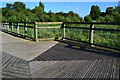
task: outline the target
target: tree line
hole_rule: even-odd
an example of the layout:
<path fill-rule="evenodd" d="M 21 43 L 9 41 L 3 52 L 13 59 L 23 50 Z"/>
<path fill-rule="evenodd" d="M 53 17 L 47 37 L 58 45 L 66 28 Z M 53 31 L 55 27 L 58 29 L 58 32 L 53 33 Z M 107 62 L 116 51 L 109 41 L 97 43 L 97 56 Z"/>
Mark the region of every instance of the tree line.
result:
<path fill-rule="evenodd" d="M 12 4 L 7 3 L 5 7 L 0 8 L 2 12 L 2 21 L 22 22 L 36 22 L 34 21 L 41 22 L 120 22 L 120 6 L 112 7 L 107 7 L 105 12 L 101 12 L 100 7 L 96 5 L 94 5 L 91 7 L 90 14 L 85 16 L 84 18 L 80 17 L 79 14 L 72 12 L 74 11 L 70 11 L 67 13 L 61 12 L 55 13 L 50 10 L 49 12 L 45 12 L 45 7 L 43 3 L 41 2 L 38 3 L 40 4 L 33 9 L 26 8 L 26 5 L 22 2 L 15 2 Z"/>

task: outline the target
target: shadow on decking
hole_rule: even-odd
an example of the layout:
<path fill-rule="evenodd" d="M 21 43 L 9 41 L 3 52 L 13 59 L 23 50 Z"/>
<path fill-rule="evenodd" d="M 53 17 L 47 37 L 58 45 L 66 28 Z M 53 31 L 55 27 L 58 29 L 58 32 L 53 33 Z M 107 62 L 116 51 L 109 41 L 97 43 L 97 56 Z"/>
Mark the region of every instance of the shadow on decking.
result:
<path fill-rule="evenodd" d="M 33 41 L 35 41 L 35 39 L 31 37 L 26 36 L 21 34 L 18 34 L 14 32 L 4 30 L 0 30 L 1 31 L 11 35 L 15 37 L 17 37 L 28 40 Z"/>
<path fill-rule="evenodd" d="M 67 60 L 65 61 L 74 60 L 97 60 L 108 59 L 112 59 L 119 58 L 120 56 L 119 52 L 120 53 L 119 51 L 117 51 L 113 50 L 100 47 L 90 47 L 89 45 L 82 43 L 68 41 L 64 40 L 66 41 L 58 41 L 61 42 L 57 44 L 42 54 L 34 59 L 32 60 L 35 61 L 62 61 Z"/>

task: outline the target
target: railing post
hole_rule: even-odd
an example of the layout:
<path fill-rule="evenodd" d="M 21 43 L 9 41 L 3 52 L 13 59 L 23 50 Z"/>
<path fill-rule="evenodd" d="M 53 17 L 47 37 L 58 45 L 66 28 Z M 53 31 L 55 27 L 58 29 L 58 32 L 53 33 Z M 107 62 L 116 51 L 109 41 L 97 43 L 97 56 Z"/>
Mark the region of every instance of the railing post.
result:
<path fill-rule="evenodd" d="M 36 21 L 34 24 L 34 38 L 36 41 L 37 43 L 38 41 L 38 26 Z"/>
<path fill-rule="evenodd" d="M 12 22 L 11 25 L 12 23 L 12 28 L 11 32 L 15 31 L 14 30 L 14 27 Z"/>
<path fill-rule="evenodd" d="M 8 26 L 7 28 L 8 24 L 6 21 L 6 31 L 8 30 Z"/>
<path fill-rule="evenodd" d="M 64 40 L 65 36 L 65 24 L 63 22 L 61 27 L 62 29 L 62 40 Z"/>
<path fill-rule="evenodd" d="M 7 30 L 7 22 L 5 22 L 5 26 L 4 30 Z"/>
<path fill-rule="evenodd" d="M 0 22 L 0 31 L 2 27 L 2 22 Z"/>
<path fill-rule="evenodd" d="M 17 23 L 17 34 L 19 34 L 20 33 L 19 28 L 19 23 Z"/>
<path fill-rule="evenodd" d="M 90 46 L 95 46 L 90 44 L 93 43 L 94 33 L 94 29 L 93 31 L 94 25 L 95 24 L 90 24 L 90 31 L 89 40 Z"/>
<path fill-rule="evenodd" d="M 7 24 L 7 29 L 9 32 L 9 21 Z"/>
<path fill-rule="evenodd" d="M 0 22 L 0 26 L 1 24 L 0 29 L 1 30 L 2 30 L 3 24 L 3 22 Z"/>
<path fill-rule="evenodd" d="M 3 27 L 2 25 L 2 30 L 4 30 L 4 26 L 5 26 L 4 22 L 2 23 Z"/>
<path fill-rule="evenodd" d="M 27 26 L 26 28 L 27 24 L 25 22 L 24 24 L 24 34 L 26 37 L 27 33 Z"/>

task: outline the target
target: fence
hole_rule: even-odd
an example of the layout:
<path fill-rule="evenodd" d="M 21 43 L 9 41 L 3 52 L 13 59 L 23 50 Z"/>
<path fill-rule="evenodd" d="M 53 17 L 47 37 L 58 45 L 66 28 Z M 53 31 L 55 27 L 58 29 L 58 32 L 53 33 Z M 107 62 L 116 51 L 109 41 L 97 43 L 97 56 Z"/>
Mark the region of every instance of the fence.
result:
<path fill-rule="evenodd" d="M 5 21 L 1 22 L 2 25 L 1 25 L 1 29 L 2 31 L 5 31 L 12 34 L 17 34 L 18 36 L 21 35 L 28 38 L 34 39 L 36 42 L 38 42 L 38 40 L 43 40 L 39 38 L 40 35 L 39 35 L 39 33 L 43 33 L 42 36 L 44 33 L 47 33 L 43 31 L 40 31 L 41 29 L 61 29 L 61 24 L 62 24 L 62 22 L 5 22 Z M 53 38 L 47 38 L 45 37 L 45 39 L 43 39 L 44 41 L 45 39 L 53 39 Z M 60 30 L 61 31 L 61 30 Z M 49 34 L 50 35 L 50 34 Z"/>
<path fill-rule="evenodd" d="M 61 26 L 62 22 L 36 22 L 36 27 L 37 31 L 36 29 L 37 33 L 36 31 L 37 36 L 35 37 L 39 38 L 36 40 L 49 40 L 57 38 L 61 38 Z"/>
<path fill-rule="evenodd" d="M 107 46 L 109 48 L 120 50 L 120 23 L 105 23 L 91 22 L 93 23 L 89 22 L 91 23 L 87 22 L 63 22 L 62 26 L 63 30 L 63 39 L 65 39 L 77 41 L 89 44 L 90 45 L 102 46 L 103 47 Z"/>
<path fill-rule="evenodd" d="M 19 35 L 23 35 L 23 36 L 32 38 L 37 42 L 39 41 L 37 40 L 45 39 L 54 38 L 55 40 L 56 36 L 58 38 L 71 40 L 80 41 L 86 43 L 88 43 L 90 45 L 107 46 L 109 48 L 113 47 L 111 48 L 115 49 L 120 50 L 120 23 L 102 23 L 94 22 L 90 23 L 82 22 L 1 22 L 2 24 L 1 29 L 8 32 Z M 110 46 L 108 45 L 109 43 L 110 45 Z M 112 44 L 113 42 L 113 46 Z M 56 30 L 58 31 L 55 31 Z"/>
<path fill-rule="evenodd" d="M 2 26 L 1 24 L 1 30 L 9 33 L 12 34 L 20 36 L 29 37 L 27 38 L 35 39 L 34 35 L 36 34 L 31 35 L 30 36 L 31 30 L 34 30 L 33 32 L 35 32 L 35 27 L 34 28 L 35 24 L 34 22 L 1 22 Z"/>

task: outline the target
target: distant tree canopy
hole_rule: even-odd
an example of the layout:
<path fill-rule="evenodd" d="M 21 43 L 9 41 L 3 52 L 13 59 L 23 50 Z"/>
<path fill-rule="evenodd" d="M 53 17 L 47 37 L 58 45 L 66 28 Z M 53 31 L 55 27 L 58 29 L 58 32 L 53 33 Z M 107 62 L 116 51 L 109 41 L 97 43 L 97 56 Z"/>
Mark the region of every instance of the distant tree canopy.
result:
<path fill-rule="evenodd" d="M 80 17 L 78 14 L 73 12 L 74 11 L 70 11 L 67 13 L 61 12 L 55 13 L 50 10 L 49 12 L 45 12 L 45 7 L 43 3 L 41 2 L 40 1 L 37 7 L 36 5 L 36 7 L 32 9 L 26 8 L 26 5 L 22 2 L 17 1 L 12 4 L 7 3 L 6 6 L 7 7 L 0 8 L 1 10 L 2 8 L 2 21 L 12 21 L 25 22 L 23 21 L 29 22 L 33 22 L 37 21 L 42 22 L 55 22 L 53 21 L 62 22 L 85 22 L 83 21 L 88 22 L 94 22 L 92 21 L 99 22 L 120 22 L 120 6 L 112 7 L 108 7 L 106 8 L 106 12 L 101 12 L 100 8 L 98 7 L 100 6 L 95 5 L 94 4 L 91 8 L 90 14 L 85 16 L 84 18 Z"/>
<path fill-rule="evenodd" d="M 25 22 L 23 21 L 32 22 L 38 21 L 41 22 L 47 22 L 51 21 L 52 23 L 52 21 L 63 22 L 70 22 L 68 21 L 73 22 L 80 22 L 84 20 L 78 15 L 79 14 L 72 12 L 74 11 L 69 11 L 68 13 L 58 12 L 59 13 L 54 13 L 50 10 L 47 14 L 47 12 L 45 12 L 44 8 L 45 8 L 44 4 L 41 2 L 38 3 L 40 4 L 33 9 L 27 9 L 25 4 L 22 2 L 15 2 L 12 4 L 7 3 L 5 8 L 4 6 L 2 9 L 2 17 L 3 19 L 1 20 L 6 21 L 14 21 Z"/>
<path fill-rule="evenodd" d="M 113 15 L 115 11 L 114 7 L 108 7 L 106 10 L 106 15 Z"/>
<path fill-rule="evenodd" d="M 101 12 L 99 6 L 95 5 L 94 4 L 91 8 L 90 15 L 93 20 L 99 19 L 97 18 L 99 17 Z"/>
<path fill-rule="evenodd" d="M 88 15 L 84 17 L 84 20 L 87 22 L 92 22 L 92 18 Z"/>
<path fill-rule="evenodd" d="M 15 2 L 13 5 L 13 9 L 19 11 L 24 10 L 22 9 L 26 9 L 26 5 L 22 2 Z"/>

